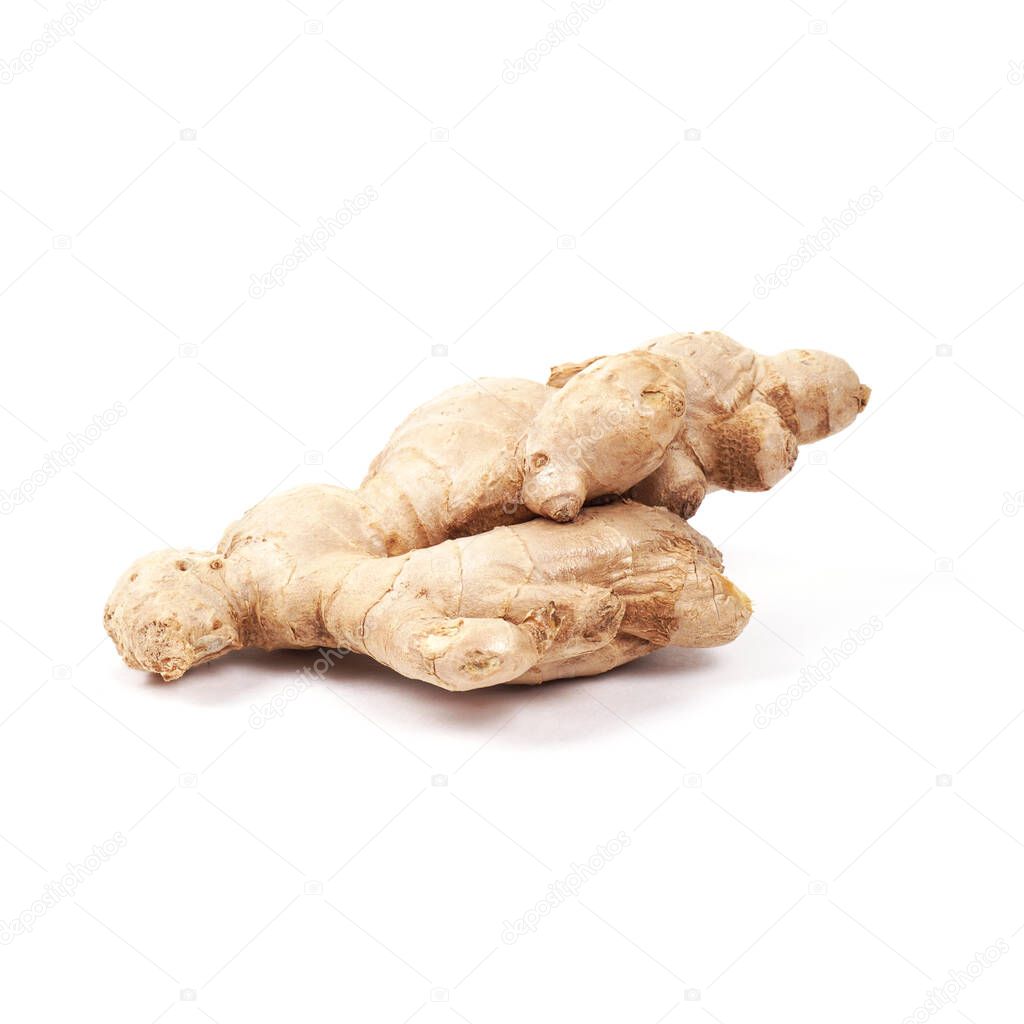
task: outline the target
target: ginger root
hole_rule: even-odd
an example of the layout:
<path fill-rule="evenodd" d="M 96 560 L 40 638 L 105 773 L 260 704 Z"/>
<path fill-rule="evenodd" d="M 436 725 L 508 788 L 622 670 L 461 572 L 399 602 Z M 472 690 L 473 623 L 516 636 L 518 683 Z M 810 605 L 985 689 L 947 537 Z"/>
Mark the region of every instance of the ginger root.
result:
<path fill-rule="evenodd" d="M 525 380 L 486 380 L 452 389 L 414 411 L 392 436 L 357 490 L 312 485 L 263 501 L 229 529 L 215 552 L 165 550 L 141 559 L 119 580 L 105 610 L 104 625 L 127 663 L 174 680 L 195 665 L 243 647 L 271 649 L 342 646 L 368 655 L 406 675 L 452 689 L 594 674 L 668 644 L 703 648 L 736 638 L 752 614 L 749 600 L 723 576 L 718 550 L 686 524 L 710 489 L 764 490 L 791 469 L 799 446 L 844 428 L 866 404 L 869 393 L 846 363 L 825 353 L 796 350 L 772 357 L 760 356 L 717 332 L 661 337 L 640 350 L 554 368 L 548 386 Z M 584 509 L 585 503 L 623 496 L 634 499 Z"/>

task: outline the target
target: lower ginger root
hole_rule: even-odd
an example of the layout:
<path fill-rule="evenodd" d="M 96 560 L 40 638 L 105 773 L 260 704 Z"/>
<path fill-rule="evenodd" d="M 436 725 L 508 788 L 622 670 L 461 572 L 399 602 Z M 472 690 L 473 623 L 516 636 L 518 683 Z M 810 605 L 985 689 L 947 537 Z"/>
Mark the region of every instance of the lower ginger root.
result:
<path fill-rule="evenodd" d="M 263 502 L 230 529 L 217 552 L 172 549 L 141 558 L 119 580 L 105 610 L 105 626 L 127 664 L 175 680 L 194 666 L 246 646 L 264 649 L 342 647 L 370 656 L 404 675 L 456 691 L 506 683 L 530 683 L 602 672 L 662 646 L 707 647 L 729 642 L 739 634 L 752 614 L 749 599 L 722 575 L 721 554 L 703 537 L 671 512 L 627 501 L 584 510 L 572 524 L 558 525 L 541 519 L 385 558 L 353 548 L 327 520 L 311 521 L 307 495 L 299 491 Z"/>

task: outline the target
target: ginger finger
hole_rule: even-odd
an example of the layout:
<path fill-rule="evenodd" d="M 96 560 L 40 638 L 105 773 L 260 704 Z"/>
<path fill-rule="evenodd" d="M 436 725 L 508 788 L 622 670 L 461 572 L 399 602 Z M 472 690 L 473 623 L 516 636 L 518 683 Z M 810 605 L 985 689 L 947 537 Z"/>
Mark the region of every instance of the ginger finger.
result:
<path fill-rule="evenodd" d="M 755 491 L 768 490 L 790 472 L 798 456 L 798 443 L 795 435 L 785 424 L 775 408 L 762 401 L 754 401 L 732 416 L 717 422 L 710 428 L 712 456 L 709 460 L 708 473 L 718 486 L 728 490 Z"/>
<path fill-rule="evenodd" d="M 610 359 L 595 360 L 552 396 L 539 410 L 523 442 L 524 471 L 523 500 L 536 513 L 563 523 L 574 518 L 586 500 L 609 494 L 620 494 L 656 469 L 680 427 L 686 406 L 684 392 L 673 376 L 672 362 L 641 351 Z"/>
<path fill-rule="evenodd" d="M 824 352 L 795 348 L 766 359 L 767 368 L 758 386 L 765 391 L 765 397 L 771 402 L 770 381 L 765 380 L 771 373 L 779 374 L 793 403 L 794 430 L 800 444 L 810 443 L 832 435 L 848 426 L 865 407 L 870 397 L 871 390 L 861 383 L 852 369 L 844 360 Z M 785 412 L 785 400 L 779 403 L 780 412 Z"/>
<path fill-rule="evenodd" d="M 674 441 L 669 447 L 661 464 L 657 469 L 629 491 L 630 498 L 648 505 L 665 507 L 685 519 L 691 518 L 700 506 L 708 490 L 708 481 L 702 470 L 680 442 Z"/>
<path fill-rule="evenodd" d="M 537 665 L 512 682 L 520 684 L 535 685 L 540 683 L 558 679 L 597 675 L 643 656 L 657 649 L 651 641 L 625 634 L 621 634 L 608 643 L 593 651 L 563 659 L 542 659 Z"/>
<path fill-rule="evenodd" d="M 534 634 L 528 629 L 502 619 L 490 618 L 445 618 L 405 602 L 384 606 L 367 620 L 363 648 L 371 657 L 408 677 L 430 682 L 449 690 L 462 691 L 511 681 L 534 666 L 540 655 Z"/>

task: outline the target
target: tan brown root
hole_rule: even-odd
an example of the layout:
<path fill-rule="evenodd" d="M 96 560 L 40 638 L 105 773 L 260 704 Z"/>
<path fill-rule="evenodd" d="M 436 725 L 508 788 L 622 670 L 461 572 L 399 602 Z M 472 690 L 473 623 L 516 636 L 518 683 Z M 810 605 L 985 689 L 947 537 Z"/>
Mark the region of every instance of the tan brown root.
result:
<path fill-rule="evenodd" d="M 660 337 L 638 351 L 555 367 L 548 386 L 525 380 L 486 379 L 452 389 L 413 412 L 394 433 L 357 491 L 316 484 L 264 500 L 228 528 L 216 552 L 166 550 L 140 560 L 119 580 L 105 610 L 104 623 L 126 663 L 175 680 L 190 668 L 238 648 L 349 646 L 416 678 L 455 690 L 598 671 L 661 645 L 706 646 L 729 642 L 742 630 L 751 613 L 749 600 L 723 576 L 719 552 L 677 518 L 692 516 L 710 489 L 765 490 L 791 470 L 799 447 L 846 427 L 864 407 L 870 393 L 844 361 L 826 353 L 799 349 L 764 358 L 718 332 Z M 613 501 L 623 493 L 645 504 Z"/>

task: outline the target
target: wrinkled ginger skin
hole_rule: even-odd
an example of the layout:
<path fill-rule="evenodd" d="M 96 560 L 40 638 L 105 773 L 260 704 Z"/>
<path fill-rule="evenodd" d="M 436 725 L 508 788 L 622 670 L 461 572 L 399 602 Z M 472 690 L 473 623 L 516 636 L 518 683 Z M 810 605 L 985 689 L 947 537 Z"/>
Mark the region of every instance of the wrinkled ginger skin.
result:
<path fill-rule="evenodd" d="M 844 360 L 824 352 L 796 348 L 773 356 L 761 356 L 718 331 L 698 334 L 675 334 L 656 339 L 638 351 L 553 367 L 548 385 L 568 391 L 581 377 L 632 359 L 639 351 L 659 357 L 684 394 L 685 412 L 660 464 L 627 493 L 636 500 L 667 507 L 687 519 L 695 513 L 707 492 L 716 489 L 758 491 L 770 489 L 790 472 L 797 458 L 799 445 L 820 440 L 847 427 L 865 406 L 871 393 Z"/>
<path fill-rule="evenodd" d="M 335 535 L 332 547 L 321 547 L 329 527 L 312 523 L 316 537 L 294 524 L 307 521 L 308 496 L 297 490 L 256 507 L 226 535 L 222 552 L 162 551 L 138 560 L 118 582 L 105 611 L 105 625 L 127 664 L 175 680 L 192 667 L 242 647 L 283 648 L 344 647 L 370 656 L 401 673 L 455 691 L 511 682 L 529 683 L 599 672 L 662 646 L 710 647 L 729 642 L 743 629 L 751 614 L 750 600 L 722 575 L 721 555 L 707 540 L 670 512 L 625 501 L 583 511 L 572 524 L 558 525 L 542 519 L 390 557 L 366 554 Z"/>
<path fill-rule="evenodd" d="M 475 535 L 497 526 L 511 525 L 532 518 L 532 512 L 523 505 L 521 440 L 552 392 L 547 386 L 528 380 L 483 378 L 448 390 L 413 411 L 393 433 L 384 449 L 373 461 L 357 493 L 368 521 L 379 536 L 385 553 L 394 554 L 427 547 L 455 537 Z"/>

